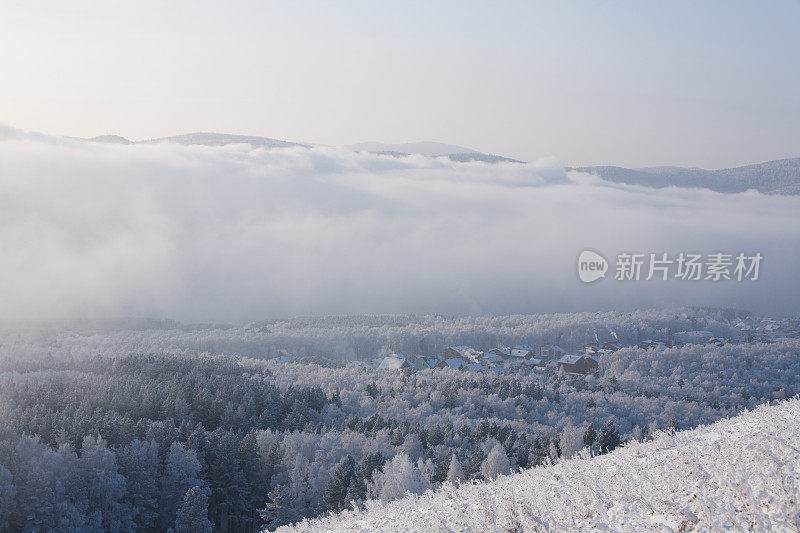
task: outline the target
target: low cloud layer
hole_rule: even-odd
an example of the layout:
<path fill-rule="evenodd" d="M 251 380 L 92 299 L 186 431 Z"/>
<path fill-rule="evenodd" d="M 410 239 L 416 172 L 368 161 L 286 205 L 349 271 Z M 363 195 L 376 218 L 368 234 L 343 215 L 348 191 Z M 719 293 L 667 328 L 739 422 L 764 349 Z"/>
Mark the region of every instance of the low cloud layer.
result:
<path fill-rule="evenodd" d="M 526 164 L 460 163 L 417 156 L 398 158 L 326 148 L 253 149 L 248 146 L 111 145 L 33 136 L 0 126 L 0 320 L 114 315 L 168 317 L 186 321 L 242 321 L 302 314 L 396 313 L 401 312 L 463 314 L 564 311 L 692 304 L 744 307 L 762 313 L 797 314 L 800 291 L 796 278 L 800 260 L 800 197 L 766 196 L 752 192 L 733 195 L 694 189 L 651 189 L 607 183 L 587 174 L 566 173 L 555 159 Z M 759 282 L 617 282 L 610 278 L 587 286 L 577 280 L 575 262 L 578 253 L 589 246 L 612 259 L 621 250 L 648 252 L 761 252 L 765 257 Z"/>

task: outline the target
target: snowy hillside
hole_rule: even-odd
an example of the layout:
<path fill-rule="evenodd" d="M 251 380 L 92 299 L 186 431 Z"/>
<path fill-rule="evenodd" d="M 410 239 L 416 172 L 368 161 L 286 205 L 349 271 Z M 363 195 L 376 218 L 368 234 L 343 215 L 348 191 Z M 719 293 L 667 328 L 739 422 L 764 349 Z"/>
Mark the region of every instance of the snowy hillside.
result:
<path fill-rule="evenodd" d="M 800 400 L 794 399 L 775 406 L 762 406 L 751 412 L 695 430 L 680 432 L 673 436 L 662 434 L 653 441 L 644 443 L 634 442 L 610 454 L 589 459 L 574 459 L 552 466 L 532 469 L 487 483 L 468 484 L 457 488 L 447 484 L 442 490 L 404 498 L 392 503 L 369 502 L 365 511 L 347 511 L 332 517 L 301 523 L 293 529 L 299 531 L 476 531 L 591 530 L 641 531 L 714 530 L 797 530 L 800 525 Z M 294 530 L 288 526 L 278 531 Z"/>

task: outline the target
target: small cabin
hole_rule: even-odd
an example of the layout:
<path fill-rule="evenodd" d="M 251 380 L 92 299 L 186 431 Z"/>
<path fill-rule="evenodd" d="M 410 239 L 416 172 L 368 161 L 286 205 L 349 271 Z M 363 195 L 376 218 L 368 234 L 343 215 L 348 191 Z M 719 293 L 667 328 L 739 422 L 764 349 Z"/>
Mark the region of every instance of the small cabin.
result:
<path fill-rule="evenodd" d="M 558 360 L 558 366 L 567 373 L 572 374 L 587 374 L 596 371 L 599 367 L 598 361 L 593 357 L 582 355 L 567 355 Z"/>

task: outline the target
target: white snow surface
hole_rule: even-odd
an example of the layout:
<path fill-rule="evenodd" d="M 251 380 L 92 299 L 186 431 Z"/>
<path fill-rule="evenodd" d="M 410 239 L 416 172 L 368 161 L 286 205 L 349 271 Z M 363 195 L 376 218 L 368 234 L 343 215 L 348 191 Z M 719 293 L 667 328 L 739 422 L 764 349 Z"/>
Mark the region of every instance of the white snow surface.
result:
<path fill-rule="evenodd" d="M 644 444 L 635 441 L 607 455 L 590 458 L 578 458 L 501 477 L 494 481 L 453 486 L 448 484 L 438 491 L 403 498 L 390 503 L 368 502 L 365 511 L 350 511 L 281 528 L 277 531 L 321 532 L 326 531 L 488 531 L 798 531 L 800 525 L 800 402 L 797 398 L 775 405 L 765 405 L 731 419 L 673 435 L 663 434 Z"/>

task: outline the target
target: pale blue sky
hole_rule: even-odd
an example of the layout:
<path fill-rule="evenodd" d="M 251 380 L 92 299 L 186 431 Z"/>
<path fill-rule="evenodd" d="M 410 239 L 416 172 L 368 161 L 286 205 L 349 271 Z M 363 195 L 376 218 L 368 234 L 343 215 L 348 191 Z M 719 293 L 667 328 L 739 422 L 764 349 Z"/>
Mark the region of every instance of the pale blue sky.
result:
<path fill-rule="evenodd" d="M 525 159 L 555 155 L 566 164 L 681 165 L 713 168 L 800 155 L 800 5 L 799 1 L 739 2 L 297 2 L 53 2 L 0 0 L 0 122 L 46 133 L 84 136 L 117 133 L 136 140 L 199 130 L 240 133 L 327 144 L 346 144 L 370 140 L 389 142 L 435 140 Z"/>

